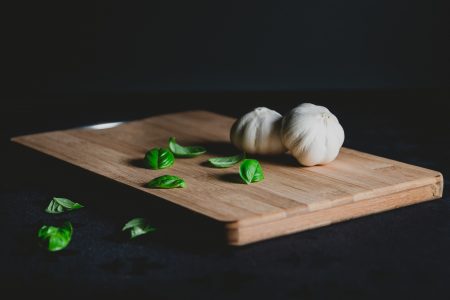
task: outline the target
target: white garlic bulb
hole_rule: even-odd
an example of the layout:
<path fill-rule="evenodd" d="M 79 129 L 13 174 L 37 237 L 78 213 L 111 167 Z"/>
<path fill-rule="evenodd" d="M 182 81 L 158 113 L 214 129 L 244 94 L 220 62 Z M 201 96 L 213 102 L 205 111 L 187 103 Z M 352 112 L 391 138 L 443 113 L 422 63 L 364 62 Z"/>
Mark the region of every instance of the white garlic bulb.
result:
<path fill-rule="evenodd" d="M 282 124 L 281 136 L 283 144 L 300 163 L 305 166 L 312 166 L 320 164 L 326 164 L 334 160 L 337 156 L 344 141 L 344 131 L 338 120 L 327 108 L 308 103 L 304 103 L 290 111 L 283 119 Z"/>
<path fill-rule="evenodd" d="M 231 129 L 230 136 L 231 142 L 238 148 L 246 153 L 255 154 L 278 154 L 286 152 L 286 148 L 282 144 L 280 135 L 282 116 L 276 111 L 263 107 L 259 107 L 248 113 L 243 116 L 234 123 Z"/>

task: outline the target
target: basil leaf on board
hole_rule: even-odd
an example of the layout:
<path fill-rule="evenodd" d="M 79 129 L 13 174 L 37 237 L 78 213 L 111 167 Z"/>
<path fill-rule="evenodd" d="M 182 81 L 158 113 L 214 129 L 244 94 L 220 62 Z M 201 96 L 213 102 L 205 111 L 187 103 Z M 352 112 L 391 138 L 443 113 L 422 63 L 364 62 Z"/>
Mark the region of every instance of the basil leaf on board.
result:
<path fill-rule="evenodd" d="M 261 181 L 264 179 L 264 175 L 261 166 L 257 160 L 251 159 L 246 159 L 241 163 L 240 168 L 240 176 L 246 184 L 248 184 Z"/>
<path fill-rule="evenodd" d="M 232 166 L 238 163 L 244 159 L 245 159 L 245 153 L 244 153 L 236 155 L 225 157 L 210 158 L 208 161 L 211 165 L 217 168 L 227 168 Z"/>
<path fill-rule="evenodd" d="M 38 238 L 40 238 L 42 243 L 46 245 L 47 249 L 52 252 L 59 251 L 67 247 L 70 242 L 72 237 L 73 229 L 71 222 L 65 222 L 62 227 L 51 226 L 45 225 L 40 228 L 38 232 Z"/>
<path fill-rule="evenodd" d="M 164 176 L 157 177 L 153 179 L 149 182 L 147 183 L 147 187 L 152 188 L 170 189 L 173 188 L 182 188 L 186 187 L 186 184 L 184 180 L 176 176 L 170 175 L 162 175 Z"/>
<path fill-rule="evenodd" d="M 143 218 L 135 218 L 126 223 L 122 229 L 122 231 L 130 230 L 130 237 L 133 238 L 151 232 L 156 231 L 156 228 L 150 226 L 147 220 Z"/>
<path fill-rule="evenodd" d="M 170 150 L 165 148 L 153 148 L 146 153 L 144 159 L 145 166 L 152 169 L 162 169 L 167 168 L 173 165 L 175 160 L 174 156 Z"/>
<path fill-rule="evenodd" d="M 53 197 L 49 204 L 45 210 L 45 212 L 52 214 L 57 214 L 78 209 L 85 207 L 84 206 L 78 203 L 77 203 L 65 198 Z"/>
<path fill-rule="evenodd" d="M 203 147 L 199 146 L 182 146 L 176 143 L 176 139 L 174 137 L 170 137 L 169 142 L 169 147 L 173 154 L 177 157 L 187 158 L 194 157 L 198 156 L 205 153 L 206 151 L 207 150 Z"/>

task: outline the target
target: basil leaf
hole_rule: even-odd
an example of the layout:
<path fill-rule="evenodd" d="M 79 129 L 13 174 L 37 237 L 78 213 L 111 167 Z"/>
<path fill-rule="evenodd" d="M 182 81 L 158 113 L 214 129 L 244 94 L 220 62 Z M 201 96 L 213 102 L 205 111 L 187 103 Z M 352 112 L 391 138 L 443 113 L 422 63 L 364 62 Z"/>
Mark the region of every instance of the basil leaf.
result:
<path fill-rule="evenodd" d="M 176 143 L 176 139 L 174 137 L 170 137 L 169 142 L 169 147 L 173 154 L 178 157 L 182 157 L 186 158 L 191 157 L 195 157 L 205 153 L 206 151 L 207 150 L 203 147 L 199 146 L 187 146 L 185 147 L 180 145 Z"/>
<path fill-rule="evenodd" d="M 241 163 L 240 168 L 240 176 L 246 184 L 248 184 L 261 181 L 264 179 L 264 175 L 261 166 L 257 160 L 251 159 L 246 159 Z"/>
<path fill-rule="evenodd" d="M 173 165 L 175 160 L 174 156 L 171 151 L 165 148 L 153 148 L 147 152 L 144 158 L 144 162 L 146 167 L 153 169 L 162 169 L 167 168 Z"/>
<path fill-rule="evenodd" d="M 245 153 L 241 153 L 243 154 L 234 155 L 234 156 L 223 157 L 211 158 L 208 160 L 211 165 L 217 168 L 227 168 L 232 166 L 238 163 L 244 159 L 245 157 Z"/>
<path fill-rule="evenodd" d="M 70 242 L 72 237 L 73 229 L 71 222 L 65 222 L 62 227 L 51 226 L 45 225 L 40 228 L 38 232 L 38 238 L 40 238 L 42 243 L 46 245 L 47 249 L 52 252 L 59 251 L 67 247 Z"/>
<path fill-rule="evenodd" d="M 122 229 L 122 231 L 130 230 L 130 237 L 133 238 L 156 230 L 157 229 L 151 226 L 150 226 L 146 219 L 142 218 L 135 218 L 126 223 Z"/>
<path fill-rule="evenodd" d="M 68 199 L 64 198 L 62 198 L 54 197 L 50 202 L 49 204 L 45 210 L 47 213 L 54 214 L 58 214 L 66 211 L 70 211 L 75 210 L 81 208 L 85 207 L 84 206 L 78 203 L 76 203 Z"/>
<path fill-rule="evenodd" d="M 186 184 L 184 180 L 176 176 L 170 175 L 164 175 L 153 179 L 153 180 L 147 183 L 147 187 L 152 188 L 170 189 L 171 188 L 182 188 L 186 187 Z"/>

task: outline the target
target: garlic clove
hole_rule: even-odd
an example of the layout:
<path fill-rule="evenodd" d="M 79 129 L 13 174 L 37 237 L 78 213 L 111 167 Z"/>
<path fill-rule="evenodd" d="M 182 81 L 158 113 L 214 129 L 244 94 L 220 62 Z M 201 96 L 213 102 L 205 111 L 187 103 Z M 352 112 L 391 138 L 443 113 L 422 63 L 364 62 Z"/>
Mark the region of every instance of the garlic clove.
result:
<path fill-rule="evenodd" d="M 290 111 L 283 119 L 281 133 L 281 138 L 284 145 L 299 162 L 301 164 L 305 166 L 311 166 L 329 163 L 334 160 L 337 156 L 345 138 L 343 129 L 338 120 L 327 108 L 309 103 L 305 103 Z"/>
<path fill-rule="evenodd" d="M 247 153 L 254 154 L 277 154 L 284 153 L 286 150 L 281 141 L 280 132 L 281 128 L 282 116 L 276 111 L 263 107 L 259 107 L 246 114 L 236 121 L 233 125 L 230 132 L 230 140 L 237 148 Z"/>

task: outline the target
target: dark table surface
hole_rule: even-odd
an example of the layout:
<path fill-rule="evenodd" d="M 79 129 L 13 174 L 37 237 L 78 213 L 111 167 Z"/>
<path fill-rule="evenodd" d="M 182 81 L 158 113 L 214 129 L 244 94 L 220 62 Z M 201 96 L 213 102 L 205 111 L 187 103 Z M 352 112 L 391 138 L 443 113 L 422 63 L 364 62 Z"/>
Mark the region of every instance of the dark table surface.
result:
<path fill-rule="evenodd" d="M 130 299 L 136 295 L 146 295 L 150 299 L 241 299 L 253 297 L 277 299 L 354 298 L 382 298 L 398 296 L 403 298 L 450 299 L 450 202 L 446 192 L 448 187 L 450 128 L 447 91 L 404 91 L 346 93 L 243 93 L 175 94 L 53 97 L 46 98 L 6 99 L 10 106 L 3 109 L 1 118 L 2 178 L 0 185 L 0 234 L 3 241 L 0 250 L 0 291 L 19 295 L 43 293 L 63 299 L 69 296 L 118 296 Z M 150 206 L 148 197 L 61 162 L 10 143 L 9 138 L 15 135 L 115 121 L 130 120 L 163 113 L 191 109 L 206 109 L 236 117 L 256 106 L 268 106 L 283 113 L 304 100 L 328 106 L 338 116 L 346 131 L 345 146 L 440 171 L 445 176 L 444 200 L 432 201 L 241 247 L 227 247 L 213 238 L 203 238 L 214 226 L 200 217 L 188 215 L 178 207 Z M 56 224 L 68 219 L 74 224 L 74 237 L 68 248 L 58 253 L 48 253 L 37 245 L 36 232 L 44 224 Z M 121 226 L 129 219 L 138 215 L 149 216 L 158 229 L 156 233 L 130 241 L 120 233 Z M 85 204 L 86 208 L 63 215 L 48 215 L 43 211 L 51 198 L 57 194 Z M 238 99 L 239 105 L 231 102 Z"/>

